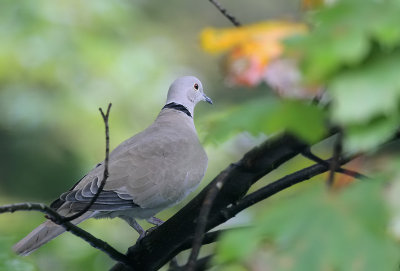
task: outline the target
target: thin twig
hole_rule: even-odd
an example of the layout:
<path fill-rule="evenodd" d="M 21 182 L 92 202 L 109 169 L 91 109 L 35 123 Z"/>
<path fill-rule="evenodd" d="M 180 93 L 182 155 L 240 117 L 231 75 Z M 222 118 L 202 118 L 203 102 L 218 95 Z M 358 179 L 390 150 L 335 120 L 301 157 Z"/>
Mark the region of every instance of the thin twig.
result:
<path fill-rule="evenodd" d="M 329 169 L 325 166 L 319 163 L 303 169 L 288 175 L 276 181 L 271 183 L 239 200 L 237 204 L 230 207 L 228 207 L 221 211 L 223 217 L 231 218 L 243 210 L 281 191 L 290 187 L 291 186 L 310 179 L 310 178 L 328 171 Z M 338 164 L 341 165 L 346 163 L 353 159 L 353 156 L 348 158 L 343 158 L 339 159 Z M 333 158 L 324 161 L 330 163 Z"/>
<path fill-rule="evenodd" d="M 228 19 L 228 20 L 232 22 L 233 25 L 237 27 L 241 26 L 241 24 L 234 16 L 227 12 L 227 10 L 221 6 L 222 5 L 215 0 L 209 0 L 227 19 Z"/>
<path fill-rule="evenodd" d="M 371 179 L 371 178 L 363 174 L 353 170 L 347 169 L 341 167 L 337 167 L 336 170 L 336 172 L 344 174 L 350 176 L 354 178 L 363 180 L 367 179 Z M 304 150 L 303 150 L 301 154 L 305 157 L 313 161 L 323 165 L 327 167 L 328 168 L 330 168 L 330 163 L 328 163 L 324 160 L 312 153 L 309 147 Z"/>
<path fill-rule="evenodd" d="M 107 179 L 109 175 L 108 169 L 109 157 L 109 124 L 108 119 L 109 121 L 109 115 L 112 104 L 110 103 L 109 103 L 106 114 L 105 115 L 101 107 L 99 110 L 102 116 L 105 126 L 106 147 L 105 154 L 105 160 L 104 165 L 103 178 L 98 190 L 87 206 L 77 213 L 68 217 L 64 217 L 63 221 L 70 221 L 75 219 L 86 213 L 96 201 L 103 189 L 105 185 Z"/>
<path fill-rule="evenodd" d="M 219 179 L 215 183 L 209 190 L 206 195 L 199 213 L 198 219 L 195 230 L 194 235 L 193 241 L 192 248 L 188 261 L 184 269 L 186 271 L 194 271 L 196 267 L 197 258 L 201 248 L 207 223 L 207 219 L 215 198 L 223 186 L 226 180 L 227 172 L 223 172 L 223 173 L 219 175 Z"/>
<path fill-rule="evenodd" d="M 61 226 L 67 231 L 68 231 L 84 240 L 92 246 L 104 252 L 111 258 L 116 261 L 129 265 L 129 260 L 127 256 L 119 252 L 107 243 L 97 238 L 91 234 L 68 221 L 63 221 L 64 217 L 58 213 L 53 209 L 43 204 L 39 203 L 19 203 L 15 204 L 0 206 L 0 213 L 5 213 L 7 212 L 12 213 L 18 211 L 38 211 L 46 214 L 48 218 L 56 224 Z"/>
<path fill-rule="evenodd" d="M 340 155 L 341 157 L 342 149 L 342 132 L 339 132 L 336 139 L 334 146 L 333 153 L 332 161 L 330 163 L 330 169 L 327 181 L 328 188 L 333 186 L 336 169 L 338 166 L 338 162 Z"/>

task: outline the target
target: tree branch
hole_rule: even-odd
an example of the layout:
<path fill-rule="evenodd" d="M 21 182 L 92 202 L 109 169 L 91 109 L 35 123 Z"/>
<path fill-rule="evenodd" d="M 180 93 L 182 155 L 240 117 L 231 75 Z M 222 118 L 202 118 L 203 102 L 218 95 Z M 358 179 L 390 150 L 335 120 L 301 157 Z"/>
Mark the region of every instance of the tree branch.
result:
<path fill-rule="evenodd" d="M 260 189 L 248 195 L 242 199 L 241 199 L 237 204 L 220 211 L 224 217 L 232 217 L 243 210 L 273 195 L 283 190 L 301 182 L 308 180 L 313 177 L 328 171 L 330 169 L 324 165 L 318 163 L 309 167 L 303 169 L 288 175 L 276 181 L 271 183 Z M 342 158 L 337 162 L 340 164 L 344 164 L 348 162 L 354 158 Z M 324 161 L 328 163 L 331 162 L 333 158 Z"/>
<path fill-rule="evenodd" d="M 221 13 L 222 14 L 230 21 L 231 21 L 233 25 L 237 27 L 241 26 L 241 23 L 232 15 L 228 13 L 226 9 L 222 7 L 220 3 L 219 3 L 215 0 L 209 0 Z"/>

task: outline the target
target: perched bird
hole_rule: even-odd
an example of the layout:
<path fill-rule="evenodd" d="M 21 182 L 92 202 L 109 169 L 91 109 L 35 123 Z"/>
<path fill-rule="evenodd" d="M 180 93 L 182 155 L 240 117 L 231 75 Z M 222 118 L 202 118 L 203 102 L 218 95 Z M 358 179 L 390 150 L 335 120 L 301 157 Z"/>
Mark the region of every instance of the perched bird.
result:
<path fill-rule="evenodd" d="M 89 218 L 111 218 L 118 217 L 123 219 L 139 232 L 141 238 L 146 233 L 135 219 L 145 219 L 156 226 L 163 222 L 153 216 L 162 210 L 178 203 L 194 190 L 203 178 L 207 168 L 208 158 L 202 146 L 199 141 L 193 120 L 193 113 L 195 105 L 200 101 L 205 101 L 212 104 L 212 100 L 204 94 L 201 82 L 193 76 L 185 76 L 175 80 L 169 88 L 166 105 L 162 109 L 153 124 L 141 132 L 123 142 L 109 154 L 109 175 L 103 190 L 89 211 L 71 222 L 77 224 Z M 104 160 L 88 173 L 67 192 L 62 194 L 51 206 L 64 216 L 70 216 L 86 207 L 97 192 L 103 177 L 104 165 Z M 47 242 L 64 232 L 65 229 L 49 220 L 39 226 L 13 247 L 14 251 L 22 255 L 27 255 Z"/>

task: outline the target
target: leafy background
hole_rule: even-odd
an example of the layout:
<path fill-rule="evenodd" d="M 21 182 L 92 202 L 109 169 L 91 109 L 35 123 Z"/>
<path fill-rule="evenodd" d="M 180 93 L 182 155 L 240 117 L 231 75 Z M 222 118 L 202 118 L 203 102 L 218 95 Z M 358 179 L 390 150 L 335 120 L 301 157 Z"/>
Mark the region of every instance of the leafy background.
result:
<path fill-rule="evenodd" d="M 68 188 L 104 156 L 104 127 L 97 109 L 113 102 L 110 122 L 112 148 L 153 121 L 164 102 L 168 85 L 179 75 L 193 74 L 201 78 L 207 93 L 216 102 L 213 107 L 203 104 L 196 108 L 195 123 L 211 160 L 203 185 L 220 171 L 256 144 L 283 130 L 291 131 L 309 143 L 317 142 L 326 132 L 328 126 L 340 126 L 344 132 L 344 148 L 346 153 L 364 153 L 351 166 L 371 175 L 375 179 L 360 183 L 338 175 L 333 192 L 326 190 L 323 176 L 292 188 L 239 214 L 229 225 L 253 225 L 253 227 L 231 232 L 223 236 L 220 245 L 206 247 L 202 253 L 216 252 L 214 270 L 397 270 L 399 265 L 400 214 L 397 143 L 382 146 L 398 129 L 400 82 L 398 78 L 400 31 L 398 27 L 400 4 L 398 0 L 349 0 L 326 4 L 321 1 L 245 1 L 221 1 L 245 26 L 237 30 L 206 1 L 112 1 L 100 0 L 78 1 L 19 1 L 3 0 L 0 6 L 0 204 L 27 201 L 49 202 Z M 0 270 L 102 270 L 112 265 L 112 260 L 67 232 L 26 258 L 15 256 L 10 247 L 44 219 L 40 214 L 30 212 L 0 215 Z M 138 237 L 123 221 L 115 220 L 86 221 L 81 226 L 123 252 Z M 254 189 L 311 163 L 305 159 L 298 157 L 261 181 Z M 330 156 L 332 145 L 331 138 L 315 146 L 312 150 L 324 157 Z M 160 213 L 160 218 L 167 220 L 181 205 Z M 317 96 L 321 98 L 321 104 L 311 100 Z M 178 260 L 185 261 L 184 253 Z"/>

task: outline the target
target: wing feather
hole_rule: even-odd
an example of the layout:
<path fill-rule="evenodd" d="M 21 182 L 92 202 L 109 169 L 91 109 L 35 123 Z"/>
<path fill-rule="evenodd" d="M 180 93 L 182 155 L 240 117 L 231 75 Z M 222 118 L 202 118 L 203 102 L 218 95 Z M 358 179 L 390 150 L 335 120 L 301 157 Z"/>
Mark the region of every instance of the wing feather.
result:
<path fill-rule="evenodd" d="M 91 210 L 118 210 L 126 208 L 158 208 L 174 204 L 182 199 L 187 193 L 195 188 L 204 175 L 207 165 L 207 157 L 201 145 L 193 128 L 188 126 L 185 117 L 178 123 L 168 123 L 161 127 L 154 124 L 144 131 L 122 143 L 110 154 L 109 169 L 109 177 L 103 190 Z M 60 199 L 72 203 L 73 209 L 77 210 L 87 205 L 97 192 L 103 175 L 104 163 L 102 162 L 85 176 L 72 190 L 61 195 Z"/>

